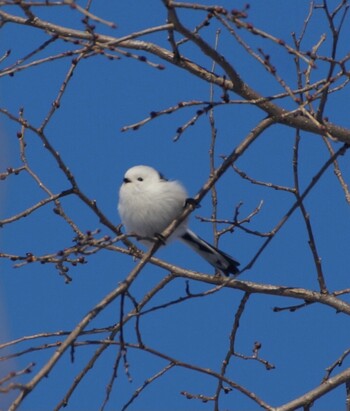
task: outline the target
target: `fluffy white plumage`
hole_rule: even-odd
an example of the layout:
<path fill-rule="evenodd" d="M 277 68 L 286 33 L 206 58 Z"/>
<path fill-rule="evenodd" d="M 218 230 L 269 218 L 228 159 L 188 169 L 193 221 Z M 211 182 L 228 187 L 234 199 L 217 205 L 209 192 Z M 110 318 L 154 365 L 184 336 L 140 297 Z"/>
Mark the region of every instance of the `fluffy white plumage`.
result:
<path fill-rule="evenodd" d="M 131 168 L 126 172 L 119 193 L 119 199 L 118 210 L 122 221 L 128 233 L 137 235 L 143 243 L 149 245 L 151 240 L 158 234 L 161 234 L 168 225 L 182 213 L 188 197 L 186 190 L 179 182 L 166 180 L 158 171 L 149 166 L 139 165 Z M 227 254 L 211 245 L 187 228 L 187 221 L 183 221 L 170 238 L 177 238 L 184 242 L 216 268 L 225 274 L 238 274 L 238 267 L 239 263 L 233 259 Z"/>

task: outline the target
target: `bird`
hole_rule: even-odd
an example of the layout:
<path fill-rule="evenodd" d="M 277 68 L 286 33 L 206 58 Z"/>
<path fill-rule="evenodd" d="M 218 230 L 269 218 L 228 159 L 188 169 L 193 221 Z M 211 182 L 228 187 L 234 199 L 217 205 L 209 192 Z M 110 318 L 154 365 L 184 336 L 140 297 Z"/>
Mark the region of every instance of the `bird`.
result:
<path fill-rule="evenodd" d="M 125 174 L 119 192 L 118 210 L 122 223 L 126 230 L 127 234 L 134 235 L 145 245 L 150 246 L 171 222 L 181 215 L 189 199 L 187 192 L 183 185 L 175 180 L 168 180 L 158 171 L 150 166 L 138 165 L 128 169 Z M 240 272 L 238 268 L 240 263 L 224 252 L 209 243 L 190 230 L 186 218 L 175 230 L 167 241 L 177 238 L 196 252 L 216 269 L 227 276 L 231 274 L 236 275 Z"/>

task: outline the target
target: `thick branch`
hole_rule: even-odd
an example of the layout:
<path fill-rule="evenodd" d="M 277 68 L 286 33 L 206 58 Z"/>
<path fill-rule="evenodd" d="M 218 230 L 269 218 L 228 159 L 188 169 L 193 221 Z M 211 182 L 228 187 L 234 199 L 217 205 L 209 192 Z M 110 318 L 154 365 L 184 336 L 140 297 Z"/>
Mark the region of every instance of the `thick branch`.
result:
<path fill-rule="evenodd" d="M 274 411 L 292 411 L 304 407 L 311 405 L 317 399 L 334 389 L 340 385 L 345 383 L 350 380 L 350 367 L 344 371 L 322 383 L 322 384 L 298 398 L 293 400 L 290 402 L 274 409 Z"/>

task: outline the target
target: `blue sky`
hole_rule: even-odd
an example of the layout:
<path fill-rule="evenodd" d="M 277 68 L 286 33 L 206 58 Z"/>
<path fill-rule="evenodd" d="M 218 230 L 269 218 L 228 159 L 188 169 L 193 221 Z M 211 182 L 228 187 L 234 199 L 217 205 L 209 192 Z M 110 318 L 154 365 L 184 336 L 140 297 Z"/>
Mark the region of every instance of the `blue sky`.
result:
<path fill-rule="evenodd" d="M 195 114 L 197 108 L 190 108 L 157 118 L 136 131 L 121 132 L 121 127 L 140 121 L 151 113 L 190 100 L 209 100 L 209 85 L 169 64 L 161 71 L 128 57 L 112 62 L 103 57 L 92 57 L 80 63 L 46 132 L 50 141 L 74 174 L 82 191 L 97 203 L 105 215 L 116 225 L 121 222 L 117 213 L 118 189 L 126 169 L 137 164 L 147 164 L 159 169 L 169 178 L 181 180 L 193 197 L 209 176 L 210 127 L 205 115 L 177 141 L 173 141 L 176 130 Z M 281 405 L 318 385 L 328 367 L 348 348 L 349 332 L 345 316 L 327 307 L 313 305 L 295 312 L 274 313 L 271 309 L 301 303 L 296 300 L 252 294 L 242 318 L 236 342 L 237 351 L 249 356 L 255 341 L 262 342 L 260 355 L 275 365 L 276 369 L 268 371 L 260 363 L 233 358 L 228 376 L 272 405 Z M 9 341 L 26 335 L 72 329 L 86 313 L 120 282 L 136 264 L 129 256 L 104 251 L 88 258 L 88 264 L 71 268 L 72 283 L 66 285 L 53 266 L 33 263 L 14 270 L 12 261 L 0 259 L 1 342 Z M 228 348 L 230 331 L 242 293 L 235 290 L 222 290 L 210 296 L 195 299 L 142 316 L 140 326 L 146 344 L 175 358 L 218 371 Z M 347 202 L 333 171 L 329 169 L 305 201 L 310 216 L 329 291 L 348 288 L 350 222 Z M 303 220 L 299 209 L 268 246 L 251 270 L 247 271 L 242 279 L 261 283 L 318 289 L 316 273 Z M 24 116 L 37 127 L 45 118 L 68 70 L 71 59 L 63 59 L 1 78 L 0 106 L 15 114 L 24 106 Z M 238 202 L 243 201 L 239 217 L 247 216 L 263 201 L 262 211 L 246 227 L 262 232 L 271 231 L 295 201 L 291 194 L 251 184 L 230 169 L 218 183 L 218 218 L 231 219 Z M 73 234 L 65 222 L 53 213 L 51 204 L 0 230 L 1 252 L 23 255 L 28 252 L 38 255 L 56 252 L 72 244 Z M 292 160 L 295 130 L 275 125 L 265 132 L 236 164 L 252 178 L 285 186 L 293 185 Z M 145 390 L 129 409 L 134 410 L 178 410 L 210 410 L 213 404 L 187 399 L 178 393 L 184 391 L 214 395 L 216 380 L 189 370 L 175 368 Z M 115 31 L 97 23 L 97 31 L 118 36 L 165 22 L 166 12 L 160 1 L 113 3 L 101 0 L 95 3 L 92 12 L 119 25 Z M 76 349 L 74 364 L 67 354 L 50 375 L 24 401 L 21 410 L 55 409 L 76 376 L 95 352 L 96 345 Z M 252 0 L 248 21 L 292 44 L 291 32 L 300 33 L 308 9 L 308 2 L 297 0 L 290 2 Z M 217 166 L 264 116 L 261 111 L 246 105 L 230 105 L 216 109 L 215 120 L 218 131 L 215 162 Z M 100 409 L 119 348 L 110 348 L 103 355 L 69 401 L 67 410 Z M 127 356 L 133 381 L 129 382 L 122 369 L 106 409 L 119 410 L 143 382 L 167 364 L 146 353 L 130 349 Z M 251 87 L 268 96 L 282 90 L 274 79 L 223 32 L 218 46 Z M 0 182 L 0 220 L 15 215 L 44 198 L 44 194 L 29 176 L 22 173 Z M 54 193 L 70 188 L 67 180 L 36 136 L 28 131 L 26 135 L 28 161 L 33 170 Z M 1 30 L 1 53 L 10 48 L 12 53 L 2 66 L 10 65 L 45 40 L 46 36 L 34 29 L 7 24 Z M 302 132 L 299 161 L 301 185 L 304 189 L 329 156 L 321 137 Z M 221 238 L 220 247 L 246 265 L 259 249 L 263 240 L 238 230 Z M 20 164 L 16 124 L 1 115 L 0 172 Z M 296 78 L 292 58 L 273 44 L 242 32 L 252 48 L 264 47 L 283 78 L 295 88 Z M 211 267 L 180 243 L 173 243 L 157 252 L 157 256 L 182 267 L 211 274 Z M 83 231 L 101 229 L 102 234 L 111 234 L 86 206 L 72 196 L 61 200 L 65 209 Z M 141 299 L 167 272 L 148 264 L 130 290 L 135 299 Z M 331 121 L 349 127 L 347 88 L 331 96 L 326 112 Z M 321 54 L 328 54 L 330 45 L 329 30 L 322 11 L 314 14 L 305 42 L 305 50 L 315 44 L 323 32 L 328 32 Z M 35 361 L 34 374 L 53 353 L 52 349 L 21 356 L 0 366 L 1 372 L 25 367 Z M 79 13 L 64 7 L 37 13 L 44 19 L 82 29 Z M 190 227 L 208 240 L 212 240 L 212 227 L 194 216 L 211 217 L 211 202 L 208 194 L 191 219 Z M 177 279 L 162 290 L 150 306 L 162 304 L 185 294 L 185 279 Z M 242 410 L 258 407 L 236 391 L 220 398 L 221 409 Z M 88 328 L 108 326 L 118 321 L 120 305 L 117 300 L 92 322 Z M 317 403 L 320 410 L 344 408 L 345 392 L 341 387 Z M 201 64 L 210 67 L 210 61 L 202 57 L 193 46 L 185 45 L 183 51 Z M 15 352 L 59 339 L 55 337 L 14 346 L 10 351 Z M 202 15 L 183 12 L 184 21 L 192 27 L 201 20 Z M 42 53 L 42 57 L 72 47 L 58 42 Z M 344 177 L 349 182 L 350 166 L 345 155 L 339 162 Z M 192 293 L 211 289 L 208 284 L 189 281 Z M 168 47 L 165 32 L 145 38 Z M 132 342 L 137 341 L 132 323 L 125 328 L 125 337 Z M 338 51 L 340 56 L 346 53 L 349 23 Z M 208 42 L 215 42 L 214 25 L 203 33 Z M 313 79 L 326 75 L 327 67 L 321 63 Z M 8 396 L 0 400 L 0 408 L 8 406 Z M 246 2 L 235 2 L 234 7 L 238 9 Z M 8 12 L 22 14 L 14 6 Z M 223 1 L 223 6 L 232 8 L 231 2 Z M 221 90 L 215 89 L 215 98 L 219 99 Z M 289 108 L 294 107 L 290 102 L 282 102 Z M 152 61 L 161 63 L 156 57 L 149 56 Z"/>

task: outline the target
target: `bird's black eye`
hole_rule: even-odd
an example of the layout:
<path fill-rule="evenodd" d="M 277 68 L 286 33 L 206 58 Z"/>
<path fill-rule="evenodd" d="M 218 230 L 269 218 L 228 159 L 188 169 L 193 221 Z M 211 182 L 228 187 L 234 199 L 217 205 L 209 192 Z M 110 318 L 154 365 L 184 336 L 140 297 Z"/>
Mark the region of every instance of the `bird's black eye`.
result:
<path fill-rule="evenodd" d="M 143 181 L 143 178 L 142 177 L 138 177 L 137 180 L 139 181 Z"/>

